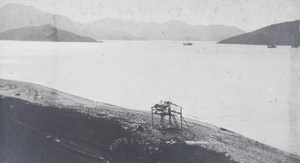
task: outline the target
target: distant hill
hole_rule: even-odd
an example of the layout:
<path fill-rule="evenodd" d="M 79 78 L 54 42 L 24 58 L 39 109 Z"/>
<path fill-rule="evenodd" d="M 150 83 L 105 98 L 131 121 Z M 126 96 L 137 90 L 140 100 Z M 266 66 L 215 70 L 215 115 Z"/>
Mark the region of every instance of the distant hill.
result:
<path fill-rule="evenodd" d="M 38 26 L 48 24 L 60 29 L 66 30 L 66 28 L 68 28 L 73 27 L 76 23 L 72 21 L 72 20 L 62 16 L 46 13 L 40 10 L 30 6 L 27 6 L 19 4 L 10 4 L 3 6 L 0 10 L 0 32 L 3 32 L 11 29 L 15 29 L 19 28 L 26 27 Z"/>
<path fill-rule="evenodd" d="M 211 25 L 207 26 L 199 25 L 194 26 L 178 21 L 172 21 L 165 23 L 154 23 L 136 22 L 128 20 L 122 20 L 110 18 L 101 19 L 86 23 L 82 23 L 74 21 L 66 17 L 58 15 L 47 13 L 33 7 L 19 4 L 8 4 L 0 9 L 0 32 L 12 29 L 49 24 L 59 29 L 60 29 L 72 32 L 78 35 L 87 36 L 99 40 L 107 39 L 110 40 L 193 40 L 214 41 L 218 41 L 230 37 L 244 33 L 245 32 L 235 27 L 231 27 L 220 25 Z"/>
<path fill-rule="evenodd" d="M 9 40 L 30 41 L 43 41 L 62 42 L 96 42 L 96 40 L 92 39 L 92 38 L 80 36 L 70 32 L 58 29 L 50 25 L 41 25 L 43 26 L 31 27 L 27 27 L 9 30 L 4 32 L 0 33 L 0 40 Z"/>
<path fill-rule="evenodd" d="M 219 43 L 224 44 L 242 44 L 261 45 L 286 45 L 299 46 L 300 44 L 300 30 L 299 25 L 300 21 L 298 19 L 297 21 L 287 22 L 271 25 L 254 31 L 236 36 L 220 41 Z"/>
<path fill-rule="evenodd" d="M 135 38 L 142 38 L 148 40 L 179 40 L 202 41 L 216 41 L 243 33 L 245 32 L 235 27 L 231 27 L 220 25 L 207 25 L 209 26 L 199 25 L 193 26 L 183 22 L 179 21 L 172 21 L 164 23 L 156 23 L 136 22 L 128 20 L 123 20 L 110 18 L 106 18 L 86 23 L 87 27 L 92 27 L 101 30 L 103 32 L 99 32 L 97 36 L 98 37 L 106 39 L 106 37 L 102 34 L 111 34 L 116 32 L 120 32 L 122 31 Z"/>

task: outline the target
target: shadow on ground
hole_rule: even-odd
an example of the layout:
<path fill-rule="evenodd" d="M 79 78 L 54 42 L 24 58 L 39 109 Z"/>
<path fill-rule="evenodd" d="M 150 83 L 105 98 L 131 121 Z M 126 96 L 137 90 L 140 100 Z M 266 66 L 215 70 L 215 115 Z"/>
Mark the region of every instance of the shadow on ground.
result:
<path fill-rule="evenodd" d="M 100 117 L 95 117 L 66 108 L 62 108 L 43 106 L 14 98 L 0 97 L 0 162 L 40 163 L 71 162 L 153 162 L 203 162 L 207 163 L 218 162 L 234 162 L 224 153 L 220 153 L 197 146 L 189 145 L 179 141 L 171 144 L 157 141 L 153 142 L 145 142 L 139 137 L 138 133 L 122 128 L 122 124 L 114 118 Z"/>

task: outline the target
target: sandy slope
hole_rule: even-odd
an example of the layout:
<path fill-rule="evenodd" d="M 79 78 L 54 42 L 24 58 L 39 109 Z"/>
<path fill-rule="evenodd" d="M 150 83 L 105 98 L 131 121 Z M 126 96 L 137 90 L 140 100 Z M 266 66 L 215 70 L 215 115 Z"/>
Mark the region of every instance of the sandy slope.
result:
<path fill-rule="evenodd" d="M 97 102 L 71 95 L 52 89 L 38 85 L 24 82 L 5 80 L 0 80 L 0 96 L 5 97 L 10 97 L 20 99 L 30 103 L 23 105 L 36 105 L 42 108 L 53 107 L 56 109 L 62 109 L 71 110 L 88 114 L 81 114 L 77 116 L 86 115 L 97 121 L 101 121 L 102 119 L 105 125 L 106 120 L 112 120 L 120 125 L 123 134 L 128 132 L 136 137 L 140 144 L 159 144 L 163 143 L 168 144 L 172 144 L 172 142 L 185 142 L 192 145 L 200 146 L 211 151 L 224 152 L 234 160 L 240 162 L 300 162 L 300 158 L 277 149 L 263 144 L 228 130 L 196 121 L 188 120 L 189 130 L 187 126 L 181 131 L 166 130 L 162 131 L 151 127 L 151 115 L 144 112 L 126 109 L 111 105 Z M 87 148 L 83 148 L 66 141 L 64 144 L 79 150 L 83 151 Z M 89 149 L 85 152 L 91 155 L 96 155 L 94 150 Z M 118 140 L 124 143 L 121 137 L 116 137 L 114 143 Z M 94 130 L 92 128 L 88 129 L 90 125 L 86 125 L 86 131 Z M 140 126 L 143 130 L 137 130 Z M 36 129 L 43 129 L 37 126 Z M 114 147 L 111 143 L 110 148 Z M 81 143 L 78 138 L 77 142 Z M 80 124 L 87 123 L 88 122 L 83 122 Z M 186 146 L 179 146 L 183 148 Z M 91 150 L 93 152 L 87 152 Z"/>
<path fill-rule="evenodd" d="M 40 85 L 23 82 L 6 80 L 0 79 L 0 94 L 7 97 L 14 97 L 34 103 L 47 106 L 52 105 L 50 106 L 63 107 L 69 106 L 80 110 L 81 109 L 85 109 L 91 107 L 110 107 L 114 108 L 114 106 L 109 104 L 102 103 L 90 100 L 76 96 L 61 92 L 57 90 L 45 87 Z"/>

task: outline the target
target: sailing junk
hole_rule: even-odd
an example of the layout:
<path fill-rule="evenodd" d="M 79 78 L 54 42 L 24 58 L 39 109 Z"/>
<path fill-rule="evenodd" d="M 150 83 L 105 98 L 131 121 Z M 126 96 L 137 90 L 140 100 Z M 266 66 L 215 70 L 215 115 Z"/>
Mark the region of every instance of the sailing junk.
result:
<path fill-rule="evenodd" d="M 179 106 L 169 101 L 161 101 L 160 103 L 156 104 L 152 107 L 151 106 L 152 118 L 152 126 L 154 126 L 154 115 L 159 115 L 160 117 L 160 124 L 162 128 L 182 128 L 182 121 L 184 120 L 182 116 L 182 107 Z M 180 122 L 177 121 L 177 116 L 180 116 Z M 168 123 L 164 122 L 166 121 L 166 117 L 168 117 Z"/>
<path fill-rule="evenodd" d="M 269 45 L 266 47 L 271 48 L 276 48 L 276 45 Z"/>
<path fill-rule="evenodd" d="M 184 47 L 185 46 L 190 46 L 194 44 L 190 42 L 189 42 L 183 42 Z"/>

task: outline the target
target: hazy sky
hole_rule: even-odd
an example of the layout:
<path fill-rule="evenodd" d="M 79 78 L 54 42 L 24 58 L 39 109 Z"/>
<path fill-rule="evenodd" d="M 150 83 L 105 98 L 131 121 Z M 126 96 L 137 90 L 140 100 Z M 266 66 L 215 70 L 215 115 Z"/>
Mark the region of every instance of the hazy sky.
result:
<path fill-rule="evenodd" d="M 9 3 L 19 3 L 33 6 L 47 12 L 60 14 L 81 22 L 85 22 L 107 17 L 126 19 L 137 21 L 154 22 L 164 22 L 172 20 L 178 20 L 186 22 L 193 25 L 200 24 L 206 25 L 213 24 L 221 24 L 231 26 L 235 26 L 247 31 L 251 31 L 271 24 L 287 21 L 298 20 L 300 19 L 300 0 L 0 0 L 0 7 Z"/>

